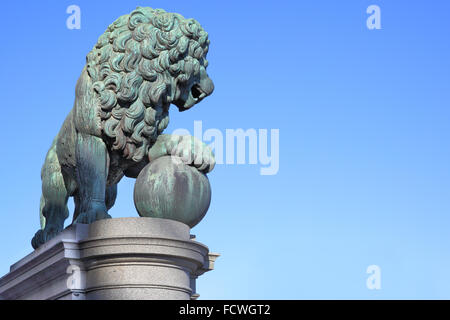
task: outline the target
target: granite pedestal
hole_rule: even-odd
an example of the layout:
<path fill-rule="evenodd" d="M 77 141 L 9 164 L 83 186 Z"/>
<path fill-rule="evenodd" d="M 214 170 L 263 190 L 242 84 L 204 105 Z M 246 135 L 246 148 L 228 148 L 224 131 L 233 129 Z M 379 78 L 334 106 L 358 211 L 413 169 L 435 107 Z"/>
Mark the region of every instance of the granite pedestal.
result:
<path fill-rule="evenodd" d="M 13 265 L 9 273 L 0 279 L 0 298 L 5 299 L 58 299 L 81 300 L 110 299 L 194 299 L 198 297 L 195 286 L 196 278 L 206 272 L 212 270 L 218 254 L 210 253 L 206 246 L 194 240 L 187 225 L 170 219 L 142 218 L 121 218 L 96 221 L 90 225 L 76 224 L 66 229 L 56 237 Z"/>

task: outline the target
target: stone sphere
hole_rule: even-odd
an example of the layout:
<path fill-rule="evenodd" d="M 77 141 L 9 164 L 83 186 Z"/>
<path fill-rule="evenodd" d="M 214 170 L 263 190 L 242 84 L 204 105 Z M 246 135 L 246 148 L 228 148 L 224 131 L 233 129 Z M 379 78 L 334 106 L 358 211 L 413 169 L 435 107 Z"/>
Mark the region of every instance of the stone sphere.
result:
<path fill-rule="evenodd" d="M 165 156 L 156 159 L 147 165 L 139 174 L 136 181 L 134 191 L 134 201 L 136 209 L 141 217 L 151 217 L 175 220 L 186 224 L 191 228 L 200 222 L 206 213 L 209 207 L 211 199 L 211 189 L 209 181 L 206 175 L 196 169 L 195 167 L 184 164 L 179 157 Z"/>

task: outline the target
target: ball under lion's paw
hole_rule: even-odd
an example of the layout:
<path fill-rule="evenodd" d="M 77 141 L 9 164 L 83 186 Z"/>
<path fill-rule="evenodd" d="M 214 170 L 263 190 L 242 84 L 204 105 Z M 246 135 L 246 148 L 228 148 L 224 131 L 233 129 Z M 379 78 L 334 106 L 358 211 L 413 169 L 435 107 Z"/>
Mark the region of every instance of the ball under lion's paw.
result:
<path fill-rule="evenodd" d="M 209 181 L 206 175 L 194 167 L 184 164 L 182 160 L 173 156 L 165 156 L 157 159 L 148 164 L 141 172 L 137 178 L 134 190 L 134 200 L 137 211 L 141 217 L 149 217 L 169 219 L 178 221 L 186 224 L 191 227 L 196 226 L 205 215 L 209 207 L 211 199 L 211 190 Z"/>

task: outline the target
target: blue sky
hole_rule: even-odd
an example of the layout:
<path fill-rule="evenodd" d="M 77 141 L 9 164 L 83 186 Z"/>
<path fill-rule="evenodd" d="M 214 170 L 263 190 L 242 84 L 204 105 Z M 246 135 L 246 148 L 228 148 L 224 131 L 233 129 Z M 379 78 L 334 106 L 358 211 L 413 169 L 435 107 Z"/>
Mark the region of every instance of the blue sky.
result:
<path fill-rule="evenodd" d="M 362 1 L 135 1 L 20 1 L 3 3 L 0 20 L 2 34 L 1 67 L 2 124 L 0 134 L 4 141 L 0 159 L 1 195 L 0 275 L 7 273 L 10 265 L 31 251 L 30 240 L 39 226 L 40 169 L 49 146 L 73 104 L 75 83 L 85 63 L 85 57 L 109 24 L 138 5 L 174 11 L 198 20 L 209 34 L 211 41 L 208 72 L 216 87 L 214 94 L 188 112 L 179 113 L 173 108 L 167 134 L 179 127 L 193 131 L 194 120 L 201 120 L 205 129 L 280 129 L 279 172 L 271 176 L 260 175 L 260 165 L 219 165 L 209 176 L 213 191 L 210 209 L 204 220 L 192 230 L 199 240 L 221 254 L 215 270 L 199 278 L 197 287 L 202 299 L 336 299 L 450 298 L 450 141 L 450 55 L 448 1 Z M 114 217 L 137 216 L 132 199 L 134 181 L 125 178 L 119 186 L 119 197 L 111 213 Z M 81 30 L 66 29 L 66 9 L 71 3 L 81 7 Z M 381 30 L 368 30 L 366 8 L 373 3 L 381 8 Z M 381 290 L 369 290 L 366 286 L 368 265 L 378 265 L 381 270 Z"/>

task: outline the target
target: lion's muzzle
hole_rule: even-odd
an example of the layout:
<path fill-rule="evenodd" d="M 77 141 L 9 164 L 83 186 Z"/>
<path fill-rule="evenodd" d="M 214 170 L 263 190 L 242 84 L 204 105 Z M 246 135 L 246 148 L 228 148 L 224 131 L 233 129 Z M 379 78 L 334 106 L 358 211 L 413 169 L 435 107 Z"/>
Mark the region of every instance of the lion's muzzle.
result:
<path fill-rule="evenodd" d="M 180 112 L 187 110 L 211 94 L 214 90 L 214 85 L 212 80 L 208 76 L 205 71 L 198 83 L 194 83 L 190 88 L 187 95 L 186 100 L 182 101 L 175 101 L 174 103 L 178 108 Z"/>

